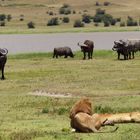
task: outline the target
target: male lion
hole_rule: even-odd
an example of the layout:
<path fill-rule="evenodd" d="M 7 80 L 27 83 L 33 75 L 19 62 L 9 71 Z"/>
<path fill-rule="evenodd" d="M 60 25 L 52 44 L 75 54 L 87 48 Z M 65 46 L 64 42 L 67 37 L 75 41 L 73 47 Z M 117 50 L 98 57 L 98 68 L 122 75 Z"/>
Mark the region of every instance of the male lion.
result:
<path fill-rule="evenodd" d="M 83 132 L 98 132 L 98 131 L 102 125 L 103 127 L 104 125 L 104 124 L 107 120 L 106 118 L 102 118 L 97 116 L 98 117 L 92 116 L 92 114 L 91 101 L 88 99 L 83 99 L 79 101 L 75 103 L 75 104 L 70 111 L 71 125 L 72 128 L 76 129 L 76 131 Z M 108 120 L 108 125 L 110 125 L 109 121 Z"/>
<path fill-rule="evenodd" d="M 92 112 L 91 103 L 89 99 L 83 99 L 75 103 L 75 104 L 72 108 L 70 112 L 71 123 L 71 127 L 75 129 L 80 132 L 100 132 L 102 131 L 98 131 L 102 126 L 109 125 L 114 125 L 116 123 L 131 123 L 135 122 L 136 123 L 140 123 L 140 112 L 121 113 L 113 114 L 96 114 L 96 113 L 92 115 Z M 117 127 L 113 130 L 108 132 L 113 132 L 117 130 L 119 128 Z"/>

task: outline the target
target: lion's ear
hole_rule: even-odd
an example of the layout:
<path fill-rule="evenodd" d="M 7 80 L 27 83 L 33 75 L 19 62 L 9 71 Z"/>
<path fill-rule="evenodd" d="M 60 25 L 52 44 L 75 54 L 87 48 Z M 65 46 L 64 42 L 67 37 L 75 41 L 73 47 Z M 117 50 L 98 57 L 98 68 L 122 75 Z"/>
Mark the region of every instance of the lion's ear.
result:
<path fill-rule="evenodd" d="M 92 106 L 91 101 L 87 98 L 83 99 L 82 99 L 74 104 L 70 111 L 70 117 L 71 119 L 74 118 L 75 115 L 80 112 L 86 113 L 90 115 L 92 115 Z"/>

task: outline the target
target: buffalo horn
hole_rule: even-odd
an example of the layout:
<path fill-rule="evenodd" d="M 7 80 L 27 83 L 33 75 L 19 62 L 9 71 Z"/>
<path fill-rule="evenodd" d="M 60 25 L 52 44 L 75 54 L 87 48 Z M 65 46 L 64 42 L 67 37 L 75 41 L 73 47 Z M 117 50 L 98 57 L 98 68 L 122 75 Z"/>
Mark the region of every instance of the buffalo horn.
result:
<path fill-rule="evenodd" d="M 0 52 L 2 55 L 6 55 L 8 52 L 9 51 L 5 48 L 1 49 L 0 47 Z"/>

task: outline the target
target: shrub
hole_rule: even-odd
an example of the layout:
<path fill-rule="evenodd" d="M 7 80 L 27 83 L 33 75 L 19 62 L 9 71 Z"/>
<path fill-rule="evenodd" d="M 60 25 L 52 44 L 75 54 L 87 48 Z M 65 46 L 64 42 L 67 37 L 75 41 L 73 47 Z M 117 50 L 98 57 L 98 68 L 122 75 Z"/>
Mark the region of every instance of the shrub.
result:
<path fill-rule="evenodd" d="M 5 26 L 5 21 L 1 21 L 0 24 L 0 26 Z"/>
<path fill-rule="evenodd" d="M 47 26 L 52 26 L 59 25 L 59 22 L 57 17 L 50 19 L 47 24 Z"/>
<path fill-rule="evenodd" d="M 121 18 L 116 18 L 116 21 L 119 22 L 121 21 Z"/>
<path fill-rule="evenodd" d="M 67 109 L 62 107 L 58 109 L 58 115 L 62 115 L 66 113 L 67 111 Z"/>
<path fill-rule="evenodd" d="M 115 18 L 114 20 L 113 17 L 110 21 L 110 24 L 114 26 L 116 23 L 117 22 Z"/>
<path fill-rule="evenodd" d="M 24 19 L 24 15 L 20 15 L 20 21 L 23 21 Z"/>
<path fill-rule="evenodd" d="M 8 15 L 7 16 L 7 21 L 11 21 L 12 17 L 10 14 Z"/>
<path fill-rule="evenodd" d="M 66 14 L 64 15 L 71 14 L 71 9 L 69 5 L 67 4 L 63 4 L 63 5 L 59 10 L 60 15 L 61 14 Z"/>
<path fill-rule="evenodd" d="M 68 4 L 64 3 L 62 7 L 65 8 L 69 8 L 71 6 Z"/>
<path fill-rule="evenodd" d="M 64 22 L 62 23 L 69 23 L 70 20 L 69 17 L 63 17 L 62 21 Z"/>
<path fill-rule="evenodd" d="M 0 21 L 4 21 L 6 19 L 6 15 L 4 14 L 0 14 Z"/>
<path fill-rule="evenodd" d="M 94 111 L 98 113 L 115 113 L 113 109 L 107 106 L 103 107 L 100 105 L 99 106 L 95 106 Z"/>
<path fill-rule="evenodd" d="M 96 27 L 100 25 L 97 23 L 95 23 L 94 26 L 96 26 Z"/>
<path fill-rule="evenodd" d="M 106 2 L 108 1 L 104 2 L 104 6 L 109 6 L 110 4 L 110 2 Z"/>
<path fill-rule="evenodd" d="M 95 5 L 98 6 L 100 6 L 99 2 L 96 1 Z"/>
<path fill-rule="evenodd" d="M 43 108 L 42 113 L 49 113 L 49 109 L 47 108 Z"/>
<path fill-rule="evenodd" d="M 105 14 L 105 10 L 103 10 L 99 8 L 100 9 L 96 9 L 96 14 L 98 15 L 99 14 L 103 14 L 101 15 Z"/>
<path fill-rule="evenodd" d="M 127 26 L 137 26 L 138 25 L 137 21 L 134 21 L 132 17 L 128 16 L 127 22 Z"/>
<path fill-rule="evenodd" d="M 84 23 L 81 22 L 81 20 L 75 20 L 73 27 L 84 27 Z"/>
<path fill-rule="evenodd" d="M 28 28 L 30 29 L 33 28 L 31 29 L 35 28 L 35 24 L 31 21 L 32 22 L 27 23 Z"/>
<path fill-rule="evenodd" d="M 125 22 L 121 22 L 120 25 L 120 27 L 124 27 L 125 26 Z"/>
<path fill-rule="evenodd" d="M 73 10 L 73 14 L 76 14 L 76 12 L 77 11 Z"/>
<path fill-rule="evenodd" d="M 100 15 L 96 15 L 93 17 L 93 21 L 99 23 L 97 22 L 102 22 L 102 17 L 104 16 Z"/>
<path fill-rule="evenodd" d="M 110 25 L 109 21 L 104 21 L 104 27 L 106 27 L 110 26 Z"/>
<path fill-rule="evenodd" d="M 51 10 L 48 14 L 51 16 L 54 15 L 52 11 Z"/>
<path fill-rule="evenodd" d="M 90 23 L 91 21 L 91 16 L 90 15 L 84 14 L 82 17 L 82 21 L 86 23 Z"/>

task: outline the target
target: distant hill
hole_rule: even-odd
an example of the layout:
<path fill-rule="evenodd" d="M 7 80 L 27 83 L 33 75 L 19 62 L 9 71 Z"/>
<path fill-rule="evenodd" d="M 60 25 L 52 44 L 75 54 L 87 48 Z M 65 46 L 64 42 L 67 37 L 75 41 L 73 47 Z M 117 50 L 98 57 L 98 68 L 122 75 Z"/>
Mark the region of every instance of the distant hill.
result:
<path fill-rule="evenodd" d="M 119 1 L 115 0 L 76 0 L 29 0 L 0 0 L 0 14 L 6 14 L 6 15 L 10 14 L 12 18 L 11 21 L 6 23 L 6 26 L 10 28 L 25 27 L 26 27 L 28 22 L 32 21 L 39 27 L 45 27 L 49 19 L 53 17 L 58 17 L 58 19 L 63 20 L 61 19 L 65 16 L 69 17 L 70 21 L 69 23 L 64 25 L 59 25 L 63 27 L 63 26 L 68 27 L 72 27 L 73 23 L 73 21 L 77 19 L 81 19 L 82 15 L 86 13 L 94 17 L 96 9 L 101 8 L 99 9 L 103 9 L 108 13 L 112 15 L 117 18 L 120 17 L 124 20 L 129 16 L 132 17 L 138 21 L 139 21 L 140 17 L 140 0 L 123 0 Z M 63 4 L 67 4 L 69 5 L 71 10 L 71 14 L 67 15 L 60 15 L 59 12 L 61 6 L 62 8 Z M 90 26 L 92 25 L 88 25 L 86 26 Z"/>

